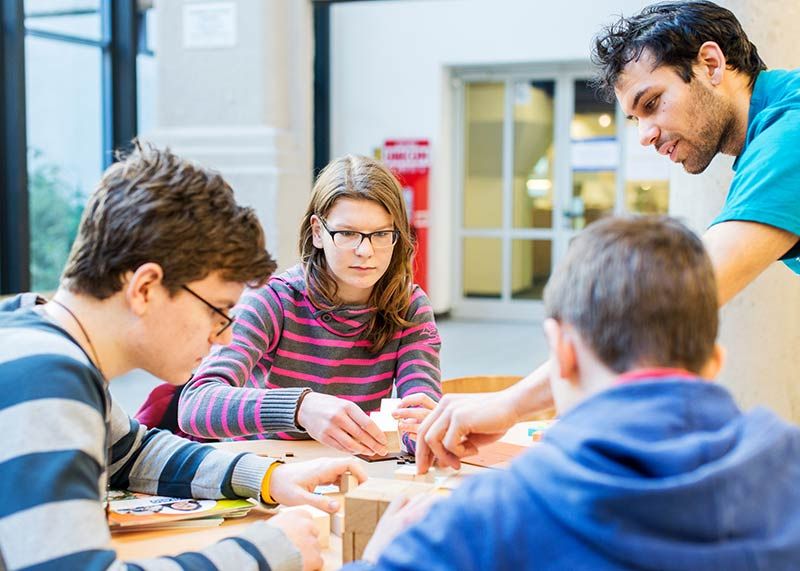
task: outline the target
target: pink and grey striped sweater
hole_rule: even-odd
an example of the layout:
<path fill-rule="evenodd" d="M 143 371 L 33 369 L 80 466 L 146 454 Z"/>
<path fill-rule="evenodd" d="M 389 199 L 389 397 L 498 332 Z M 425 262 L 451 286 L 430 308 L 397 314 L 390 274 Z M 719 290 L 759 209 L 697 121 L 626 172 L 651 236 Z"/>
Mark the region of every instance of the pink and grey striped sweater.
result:
<path fill-rule="evenodd" d="M 393 384 L 399 397 L 421 392 L 438 401 L 441 396 L 439 360 L 440 339 L 428 297 L 418 286 L 414 286 L 407 318 L 413 325 L 395 334 L 379 354 L 369 353 L 370 343 L 363 336 L 365 326 L 375 309 L 365 306 L 350 306 L 331 311 L 316 309 L 307 298 L 302 268 L 298 265 L 273 278 L 263 288 L 247 291 L 240 301 L 231 345 L 217 347 L 204 361 L 182 393 L 179 408 L 179 425 L 184 432 L 200 438 L 308 438 L 294 422 L 298 398 L 308 388 L 355 402 L 366 412 L 379 409 L 381 399 L 391 396 Z"/>

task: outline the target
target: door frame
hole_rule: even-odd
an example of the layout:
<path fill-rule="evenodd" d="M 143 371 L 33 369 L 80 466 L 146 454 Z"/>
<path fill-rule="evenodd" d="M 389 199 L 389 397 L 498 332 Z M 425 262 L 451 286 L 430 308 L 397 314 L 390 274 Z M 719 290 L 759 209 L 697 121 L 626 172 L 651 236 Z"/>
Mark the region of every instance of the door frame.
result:
<path fill-rule="evenodd" d="M 541 300 L 515 300 L 511 298 L 512 248 L 514 239 L 545 239 L 551 241 L 551 270 L 565 254 L 570 240 L 578 231 L 564 228 L 562 223 L 566 201 L 572 198 L 572 171 L 570 157 L 570 127 L 574 115 L 575 81 L 589 79 L 595 74 L 590 62 L 564 62 L 545 64 L 451 67 L 452 105 L 454 118 L 452 138 L 454 142 L 452 160 L 453 185 L 452 284 L 452 315 L 461 318 L 486 318 L 529 321 L 544 319 L 544 308 Z M 513 109 L 516 83 L 531 81 L 553 81 L 555 85 L 554 112 L 554 132 L 555 156 L 553 178 L 553 225 L 549 229 L 513 228 L 513 160 L 514 122 Z M 505 83 L 503 126 L 502 189 L 502 227 L 487 229 L 464 229 L 463 224 L 464 195 L 465 105 L 466 85 L 478 82 Z M 501 278 L 501 297 L 497 299 L 467 298 L 463 296 L 463 240 L 470 237 L 483 238 L 500 238 L 503 274 Z M 618 105 L 614 105 L 619 153 L 619 165 L 617 170 L 614 213 L 618 214 L 624 211 L 624 178 L 625 118 Z"/>

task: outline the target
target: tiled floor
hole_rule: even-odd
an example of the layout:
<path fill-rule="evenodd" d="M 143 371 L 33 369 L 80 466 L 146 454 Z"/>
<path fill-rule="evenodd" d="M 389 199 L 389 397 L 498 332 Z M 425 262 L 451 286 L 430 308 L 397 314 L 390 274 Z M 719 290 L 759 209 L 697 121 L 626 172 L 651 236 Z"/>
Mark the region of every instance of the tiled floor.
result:
<path fill-rule="evenodd" d="M 525 374 L 543 362 L 547 355 L 546 345 L 540 323 L 498 322 L 443 319 L 438 324 L 443 343 L 441 355 L 442 378 L 482 374 Z M 159 381 L 147 373 L 137 371 L 112 382 L 111 391 L 115 399 L 131 414 L 136 411 L 148 393 Z"/>

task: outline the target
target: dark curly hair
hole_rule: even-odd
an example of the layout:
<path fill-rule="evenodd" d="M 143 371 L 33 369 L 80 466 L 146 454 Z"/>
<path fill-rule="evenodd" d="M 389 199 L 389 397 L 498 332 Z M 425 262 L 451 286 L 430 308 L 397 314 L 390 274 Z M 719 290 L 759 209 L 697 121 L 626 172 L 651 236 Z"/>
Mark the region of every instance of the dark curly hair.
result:
<path fill-rule="evenodd" d="M 631 18 L 620 17 L 618 21 L 606 27 L 595 37 L 592 61 L 601 68 L 593 83 L 599 94 L 608 101 L 614 101 L 614 88 L 627 63 L 637 60 L 646 49 L 654 58 L 655 66 L 667 65 L 673 68 L 686 83 L 691 82 L 693 75 L 692 68 L 702 44 L 708 41 L 716 42 L 724 53 L 728 67 L 748 75 L 752 86 L 759 72 L 766 69 L 766 65 L 758 54 L 756 46 L 752 44 L 734 14 L 729 10 L 709 1 L 701 0 L 688 2 L 660 2 L 647 7 Z"/>

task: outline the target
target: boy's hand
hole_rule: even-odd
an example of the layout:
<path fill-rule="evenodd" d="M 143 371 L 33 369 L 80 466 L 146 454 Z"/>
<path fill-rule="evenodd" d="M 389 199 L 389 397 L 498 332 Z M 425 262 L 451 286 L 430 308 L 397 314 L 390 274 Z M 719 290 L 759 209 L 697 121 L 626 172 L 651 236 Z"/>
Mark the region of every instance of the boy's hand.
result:
<path fill-rule="evenodd" d="M 371 418 L 352 402 L 334 396 L 313 392 L 305 396 L 297 413 L 297 422 L 313 439 L 346 453 L 372 455 L 384 455 L 388 452 L 386 437 Z"/>
<path fill-rule="evenodd" d="M 398 407 L 391 415 L 399 421 L 398 427 L 400 431 L 416 435 L 422 423 L 432 411 L 436 408 L 437 402 L 430 397 L 421 393 L 417 393 L 403 398 Z"/>
<path fill-rule="evenodd" d="M 300 552 L 302 559 L 303 571 L 314 571 L 322 568 L 323 564 L 321 553 L 321 547 L 318 540 L 318 531 L 309 513 L 301 510 L 289 512 L 282 512 L 270 518 L 267 523 L 280 529 Z"/>
<path fill-rule="evenodd" d="M 269 488 L 270 495 L 275 501 L 288 506 L 307 504 L 329 513 L 333 513 L 339 510 L 339 502 L 322 495 L 314 494 L 316 486 L 336 483 L 342 474 L 349 472 L 358 479 L 359 483 L 366 481 L 367 475 L 355 459 L 349 458 L 320 458 L 322 459 L 280 465 L 273 470 L 270 477 Z"/>
<path fill-rule="evenodd" d="M 381 554 L 391 541 L 401 532 L 424 517 L 430 507 L 438 498 L 431 494 L 422 494 L 409 499 L 405 496 L 398 497 L 389 505 L 377 525 L 374 533 L 363 553 L 362 559 L 376 563 Z"/>

